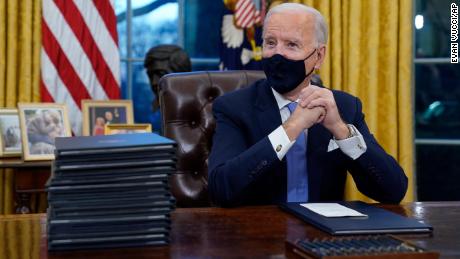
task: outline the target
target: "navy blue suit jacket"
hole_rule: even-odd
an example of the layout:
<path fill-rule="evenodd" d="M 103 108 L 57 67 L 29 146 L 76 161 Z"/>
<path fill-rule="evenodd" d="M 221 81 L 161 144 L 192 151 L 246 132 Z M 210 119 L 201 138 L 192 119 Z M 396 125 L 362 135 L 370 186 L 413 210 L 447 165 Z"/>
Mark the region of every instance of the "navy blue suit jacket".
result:
<path fill-rule="evenodd" d="M 282 124 L 280 113 L 271 89 L 263 79 L 248 87 L 224 95 L 216 99 L 213 104 L 213 111 L 216 121 L 216 127 L 209 162 L 208 186 L 211 199 L 215 203 L 222 206 L 231 206 L 257 204 L 272 204 L 286 200 L 286 159 L 279 160 L 268 138 L 269 134 Z M 407 191 L 407 178 L 402 169 L 394 159 L 384 151 L 370 132 L 365 122 L 360 99 L 340 91 L 333 91 L 336 103 L 342 118 L 346 123 L 353 124 L 363 136 L 367 146 L 367 151 L 354 161 L 338 149 L 327 153 L 328 144 L 333 135 L 319 123 L 313 126 L 308 130 L 307 157 L 309 192 L 309 201 L 335 201 L 343 199 L 347 169 L 351 174 L 361 192 L 377 201 L 388 203 L 399 203 Z"/>

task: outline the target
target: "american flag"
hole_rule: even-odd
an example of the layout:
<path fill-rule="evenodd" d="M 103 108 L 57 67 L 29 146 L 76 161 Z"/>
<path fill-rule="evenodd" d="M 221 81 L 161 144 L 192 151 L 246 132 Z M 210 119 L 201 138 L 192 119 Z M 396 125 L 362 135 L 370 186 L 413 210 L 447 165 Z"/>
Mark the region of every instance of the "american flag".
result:
<path fill-rule="evenodd" d="M 116 24 L 116 19 L 113 1 L 107 0 L 43 0 L 41 66 L 41 97 L 43 102 L 50 102 L 63 103 L 67 105 L 74 135 L 81 135 L 82 116 L 81 111 L 81 100 L 86 99 L 104 100 L 120 98 L 120 65 Z"/>
<path fill-rule="evenodd" d="M 263 21 L 265 10 L 265 1 L 263 0 L 253 1 L 255 0 L 238 0 L 235 6 L 235 25 L 241 28 L 248 28 L 252 27 L 256 23 L 260 23 Z"/>

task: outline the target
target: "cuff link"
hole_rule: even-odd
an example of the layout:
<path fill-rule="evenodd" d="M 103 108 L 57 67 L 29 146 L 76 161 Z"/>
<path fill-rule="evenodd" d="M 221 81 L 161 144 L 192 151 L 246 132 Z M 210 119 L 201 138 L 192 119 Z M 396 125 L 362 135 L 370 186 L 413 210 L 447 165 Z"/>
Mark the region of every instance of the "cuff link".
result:
<path fill-rule="evenodd" d="M 280 152 L 282 148 L 282 146 L 280 143 L 277 147 L 276 145 L 276 150 L 275 148 L 276 152 Z"/>

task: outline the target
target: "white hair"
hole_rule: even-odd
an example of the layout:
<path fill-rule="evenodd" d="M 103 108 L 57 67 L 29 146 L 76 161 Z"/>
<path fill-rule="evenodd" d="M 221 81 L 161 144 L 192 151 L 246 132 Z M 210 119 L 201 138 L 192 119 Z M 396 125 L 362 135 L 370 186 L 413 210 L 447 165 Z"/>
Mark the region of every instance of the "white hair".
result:
<path fill-rule="evenodd" d="M 315 36 L 317 43 L 326 44 L 328 37 L 328 31 L 326 23 L 324 18 L 322 14 L 317 10 L 311 7 L 302 4 L 296 3 L 284 3 L 271 8 L 268 12 L 266 16 L 264 22 L 264 26 L 272 14 L 276 13 L 280 13 L 288 11 L 292 11 L 303 12 L 313 15 L 315 18 Z"/>

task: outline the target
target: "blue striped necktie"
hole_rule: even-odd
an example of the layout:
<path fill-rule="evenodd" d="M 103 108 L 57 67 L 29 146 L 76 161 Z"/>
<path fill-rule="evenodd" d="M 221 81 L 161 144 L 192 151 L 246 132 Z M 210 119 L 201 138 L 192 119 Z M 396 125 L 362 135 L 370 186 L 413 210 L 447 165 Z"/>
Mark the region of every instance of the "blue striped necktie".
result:
<path fill-rule="evenodd" d="M 306 140 L 304 131 L 303 130 L 297 138 L 295 142 L 286 154 L 287 166 L 287 202 L 308 202 L 308 186 L 307 167 L 306 150 L 307 152 Z M 296 102 L 292 102 L 287 105 L 289 110 L 292 114 L 298 104 Z"/>

